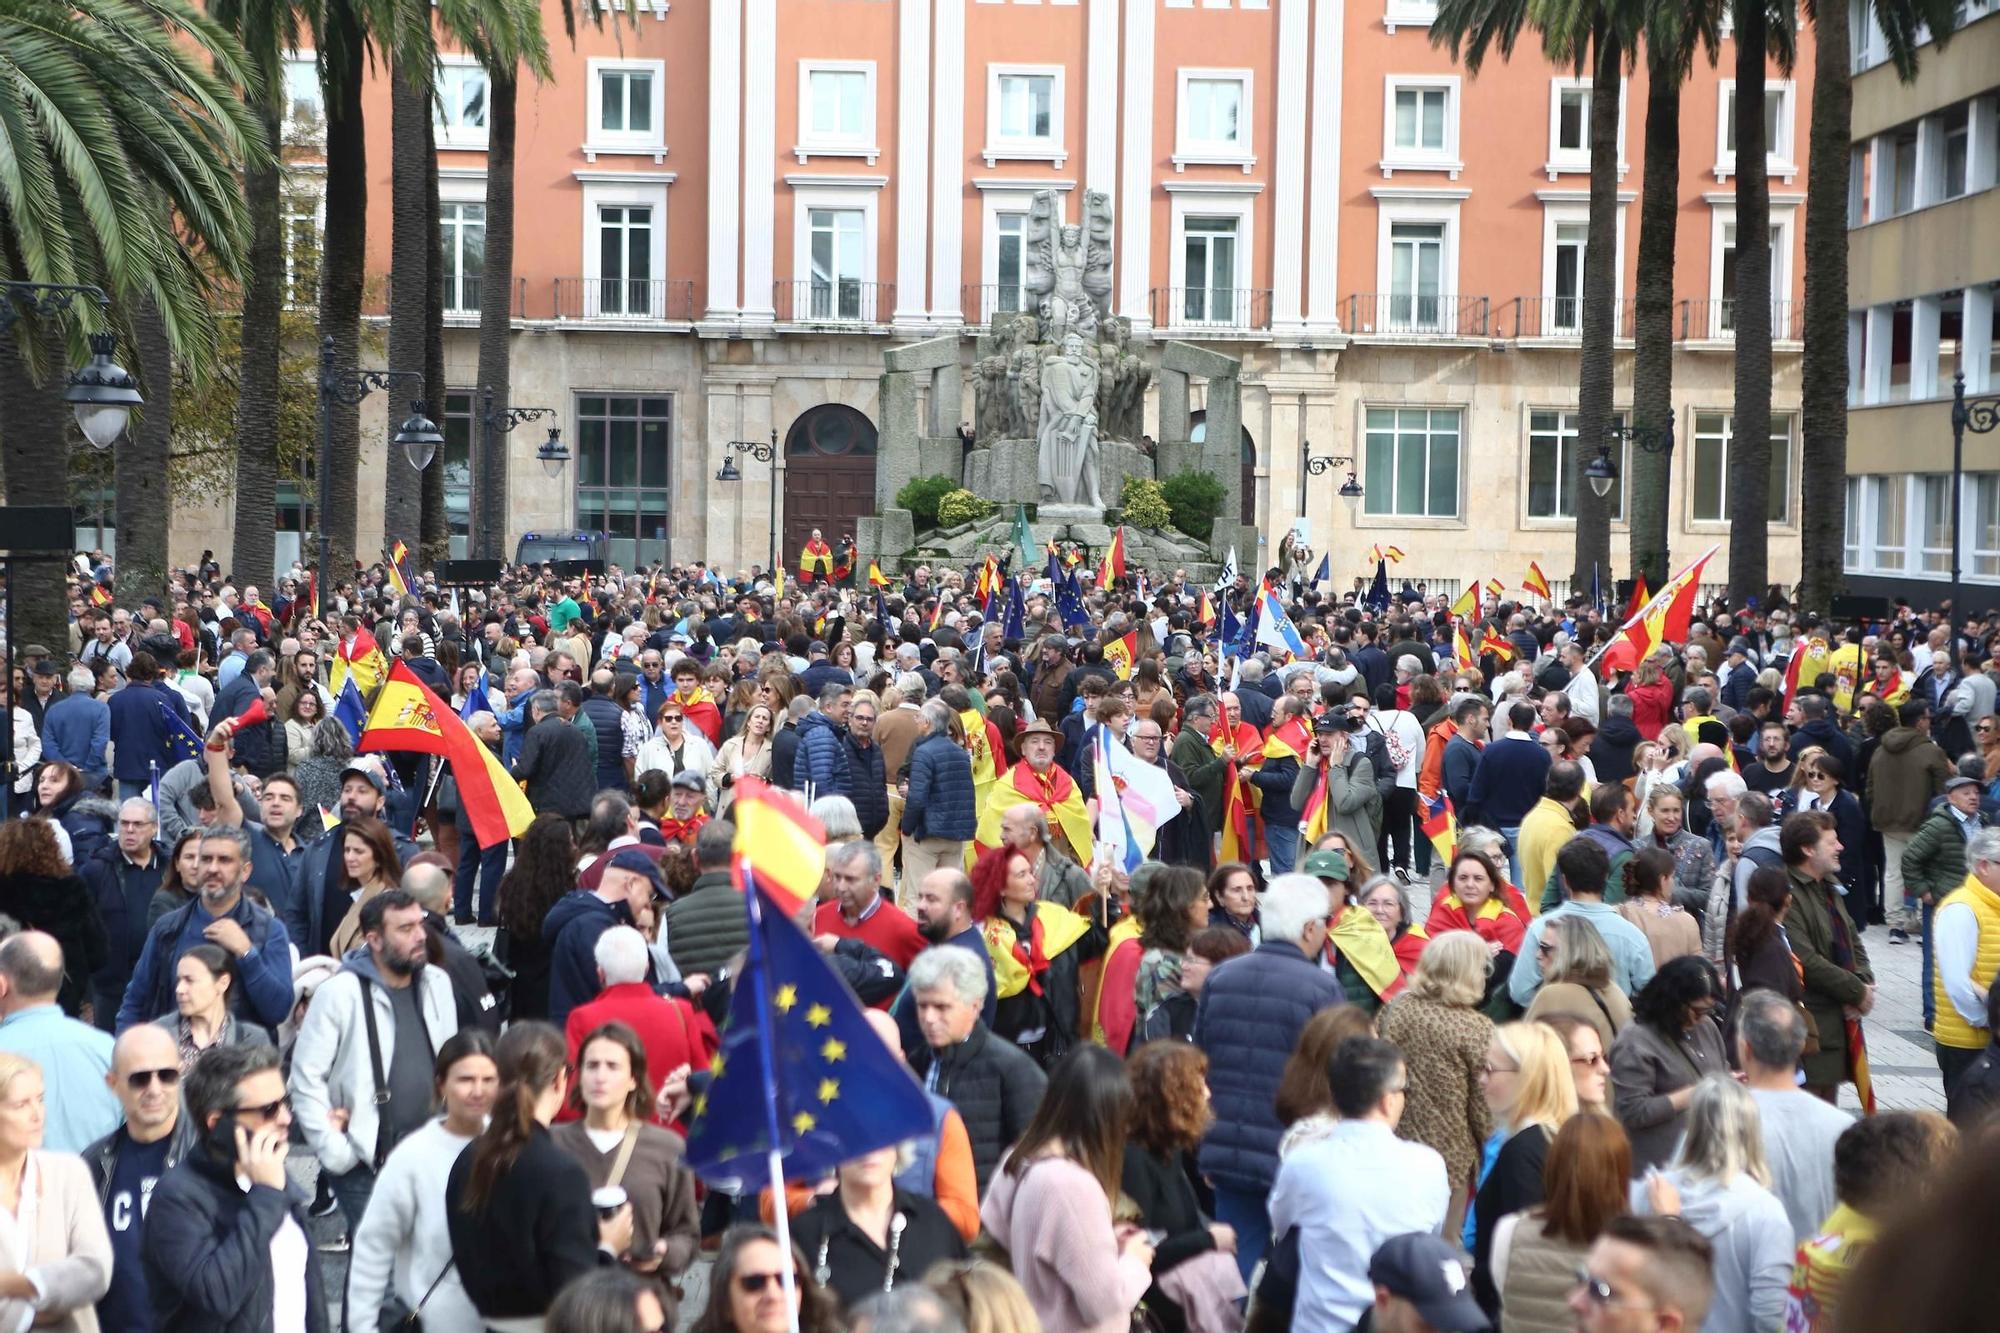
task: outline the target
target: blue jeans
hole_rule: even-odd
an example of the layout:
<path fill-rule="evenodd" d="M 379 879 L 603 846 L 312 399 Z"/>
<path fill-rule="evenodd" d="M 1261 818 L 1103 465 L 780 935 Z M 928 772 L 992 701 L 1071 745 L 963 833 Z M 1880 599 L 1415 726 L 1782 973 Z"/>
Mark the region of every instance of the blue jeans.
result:
<path fill-rule="evenodd" d="M 376 1180 L 375 1173 L 368 1166 L 357 1165 L 345 1174 L 327 1175 L 326 1179 L 343 1216 L 350 1236 L 359 1225 L 371 1198 Z"/>
<path fill-rule="evenodd" d="M 461 820 L 460 825 L 460 858 L 454 885 L 453 916 L 460 925 L 473 922 L 476 902 L 478 923 L 484 927 L 495 924 L 499 883 L 507 867 L 508 843 L 502 842 L 482 851 L 478 846 L 469 822 Z"/>
<path fill-rule="evenodd" d="M 116 781 L 117 798 L 120 803 L 128 799 L 138 798 L 151 800 L 151 780 L 133 781 L 120 779 Z"/>
<path fill-rule="evenodd" d="M 1529 892 L 1526 886 L 1522 885 L 1518 849 L 1520 826 L 1503 827 L 1498 830 L 1506 842 L 1509 878 L 1525 895 Z M 1531 905 L 1535 898 L 1530 897 Z"/>
<path fill-rule="evenodd" d="M 1231 1227 L 1236 1235 L 1236 1260 L 1246 1285 L 1270 1246 L 1271 1238 L 1267 1191 L 1249 1192 L 1218 1186 L 1215 1191 L 1216 1220 Z"/>
<path fill-rule="evenodd" d="M 1935 903 L 1920 901 L 1921 913 L 1921 977 L 1923 1024 L 1925 1031 L 1933 1030 L 1935 1015 L 1935 998 L 1933 984 L 1933 932 L 1932 927 Z"/>
<path fill-rule="evenodd" d="M 1292 872 L 1296 865 L 1301 833 L 1296 823 L 1266 824 L 1266 837 L 1271 873 L 1275 875 Z"/>

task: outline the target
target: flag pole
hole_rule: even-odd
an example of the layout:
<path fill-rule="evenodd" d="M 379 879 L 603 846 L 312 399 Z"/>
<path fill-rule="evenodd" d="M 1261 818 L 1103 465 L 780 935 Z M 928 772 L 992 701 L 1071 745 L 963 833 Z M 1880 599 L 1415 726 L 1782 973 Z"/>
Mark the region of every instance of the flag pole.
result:
<path fill-rule="evenodd" d="M 768 1172 L 774 1210 L 774 1229 L 781 1254 L 781 1280 L 786 1299 L 790 1333 L 799 1333 L 797 1296 L 780 1139 L 778 1097 L 774 1057 L 774 1034 L 771 1027 L 769 982 L 761 931 L 761 906 L 748 858 L 737 856 L 738 873 L 745 896 L 749 934 L 746 973 L 752 989 L 756 1020 L 759 1075 L 764 1096 L 765 1130 L 768 1140 Z"/>
<path fill-rule="evenodd" d="M 149 776 L 150 798 L 157 812 L 159 805 L 159 773 L 158 760 L 149 760 Z"/>

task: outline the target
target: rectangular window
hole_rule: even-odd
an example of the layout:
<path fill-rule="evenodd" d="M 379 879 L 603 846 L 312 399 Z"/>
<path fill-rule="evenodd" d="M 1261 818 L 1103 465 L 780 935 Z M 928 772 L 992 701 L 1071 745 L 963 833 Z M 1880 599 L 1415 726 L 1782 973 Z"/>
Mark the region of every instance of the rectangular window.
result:
<path fill-rule="evenodd" d="M 991 313 L 1016 313 L 1027 309 L 1024 256 L 1026 213 L 1000 213 L 995 216 L 996 242 L 996 270 L 997 288 Z"/>
<path fill-rule="evenodd" d="M 1691 521 L 1722 523 L 1730 521 L 1727 479 L 1733 468 L 1730 453 L 1733 417 L 1722 413 L 1699 413 L 1696 418 L 1691 486 Z M 1773 412 L 1770 443 L 1768 523 L 1778 524 L 1788 522 L 1791 487 L 1790 416 Z"/>
<path fill-rule="evenodd" d="M 1233 151 L 1241 148 L 1243 141 L 1242 124 L 1244 85 L 1241 79 L 1202 78 L 1192 77 L 1186 80 L 1184 90 L 1186 101 L 1186 136 L 1190 147 Z"/>
<path fill-rule="evenodd" d="M 1388 317 L 1390 330 L 1434 330 L 1439 326 L 1442 312 L 1441 283 L 1444 262 L 1445 224 L 1437 223 L 1396 222 L 1390 228 L 1390 284 Z"/>
<path fill-rule="evenodd" d="M 307 196 L 293 195 L 285 198 L 282 222 L 286 261 L 285 304 L 292 309 L 312 309 L 317 307 L 321 232 L 317 199 Z"/>
<path fill-rule="evenodd" d="M 1553 297 L 1549 332 L 1574 335 L 1579 333 L 1584 264 L 1588 230 L 1588 223 L 1557 223 L 1554 241 Z"/>
<path fill-rule="evenodd" d="M 1862 529 L 1865 478 L 1850 476 L 1846 480 L 1843 565 L 1845 571 L 1852 573 L 1861 571 Z"/>
<path fill-rule="evenodd" d="M 865 216 L 860 209 L 814 208 L 808 212 L 809 246 L 811 271 L 809 292 L 810 318 L 824 320 L 860 320 L 864 315 L 863 279 L 865 271 L 863 247 Z"/>
<path fill-rule="evenodd" d="M 655 132 L 653 117 L 654 74 L 649 70 L 623 69 L 599 70 L 600 115 L 598 128 L 606 134 L 651 137 Z"/>
<path fill-rule="evenodd" d="M 1190 217 L 1185 220 L 1183 267 L 1184 292 L 1181 316 L 1185 323 L 1231 324 L 1237 322 L 1236 264 L 1237 260 L 1237 220 L 1232 218 L 1206 218 Z"/>
<path fill-rule="evenodd" d="M 1892 140 L 1890 149 L 1893 174 L 1893 202 L 1892 215 L 1900 215 L 1916 208 L 1916 184 L 1918 153 L 1918 135 L 1914 125 L 1897 132 Z"/>
<path fill-rule="evenodd" d="M 1398 150 L 1415 153 L 1444 153 L 1447 147 L 1448 90 L 1440 86 L 1395 89 L 1392 146 Z"/>
<path fill-rule="evenodd" d="M 484 256 L 485 206 L 479 203 L 448 201 L 439 204 L 444 266 L 444 308 L 449 313 L 478 313 Z"/>
<path fill-rule="evenodd" d="M 316 137 L 323 132 L 324 120 L 323 93 L 314 58 L 309 57 L 286 57 L 284 64 L 284 95 L 283 124 L 287 134 Z"/>
<path fill-rule="evenodd" d="M 1575 497 L 1570 469 L 1577 463 L 1579 413 L 1574 411 L 1536 410 L 1530 413 L 1527 471 L 1527 518 L 1564 521 L 1575 517 Z M 1624 520 L 1622 481 L 1626 471 L 1625 449 L 1614 450 L 1620 474 L 1608 498 L 1615 522 Z M 1585 450 L 1584 463 L 1597 455 L 1595 447 Z"/>
<path fill-rule="evenodd" d="M 1971 573 L 1977 577 L 2000 578 L 2000 473 L 1970 474 L 1966 479 L 1971 493 L 1970 500 L 1973 522 L 1970 529 L 1971 545 Z"/>
<path fill-rule="evenodd" d="M 466 390 L 448 390 L 444 396 L 443 413 L 437 420 L 444 439 L 442 450 L 445 507 L 450 535 L 451 558 L 464 558 L 469 554 L 473 483 L 471 448 L 474 434 L 473 394 Z"/>
<path fill-rule="evenodd" d="M 870 76 L 864 69 L 811 69 L 808 74 L 806 132 L 813 142 L 866 144 L 873 136 L 873 113 L 869 100 Z"/>
<path fill-rule="evenodd" d="M 1921 523 L 1921 572 L 1947 574 L 1950 570 L 1950 551 L 1951 531 L 1950 508 L 1951 479 L 1949 475 L 1935 474 L 1918 476 Z"/>
<path fill-rule="evenodd" d="M 600 205 L 598 209 L 598 315 L 648 316 L 654 313 L 652 274 L 652 245 L 653 209 L 649 206 L 621 205 Z"/>
<path fill-rule="evenodd" d="M 1003 74 L 997 77 L 998 106 L 994 125 L 997 139 L 1013 143 L 1048 143 L 1054 135 L 1055 77 L 1047 74 Z"/>
<path fill-rule="evenodd" d="M 1970 104 L 1960 104 L 1943 111 L 1942 116 L 1943 158 L 1939 194 L 1940 201 L 1955 199 L 1967 192 L 1970 142 Z"/>
<path fill-rule="evenodd" d="M 1736 225 L 1732 222 L 1724 225 L 1722 236 L 1721 281 L 1720 302 L 1717 308 L 1717 334 L 1733 332 L 1737 264 L 1736 255 Z M 1786 254 L 1783 228 L 1774 223 L 1771 228 L 1771 286 L 1774 310 L 1772 325 L 1772 337 L 1781 339 L 1787 336 L 1787 321 L 1778 317 L 1779 312 L 1789 309 L 1789 302 L 1784 294 L 1789 291 L 1784 261 Z"/>
<path fill-rule="evenodd" d="M 1461 409 L 1371 408 L 1366 411 L 1364 500 L 1365 512 L 1371 516 L 1453 518 L 1459 515 L 1459 478 L 1463 445 Z"/>
<path fill-rule="evenodd" d="M 1767 155 L 1776 158 L 1786 157 L 1786 145 L 1781 144 L 1782 114 L 1787 93 L 1785 89 L 1768 87 L 1765 91 L 1764 126 Z M 1732 155 L 1737 151 L 1737 105 L 1732 89 L 1725 102 L 1725 150 Z"/>
<path fill-rule="evenodd" d="M 577 400 L 577 527 L 605 532 L 608 538 L 607 559 L 628 568 L 666 560 L 670 509 L 671 400 L 665 397 L 580 395 Z"/>
<path fill-rule="evenodd" d="M 1557 90 L 1556 147 L 1557 152 L 1588 155 L 1590 149 L 1589 132 L 1591 93 L 1589 88 L 1564 87 Z"/>
<path fill-rule="evenodd" d="M 482 67 L 472 64 L 448 64 L 440 67 L 437 77 L 437 98 L 434 104 L 434 118 L 440 147 L 484 147 L 487 141 L 487 75 Z"/>
<path fill-rule="evenodd" d="M 1873 566 L 1879 570 L 1900 571 L 1906 568 L 1907 473 L 1872 477 L 1874 500 Z"/>

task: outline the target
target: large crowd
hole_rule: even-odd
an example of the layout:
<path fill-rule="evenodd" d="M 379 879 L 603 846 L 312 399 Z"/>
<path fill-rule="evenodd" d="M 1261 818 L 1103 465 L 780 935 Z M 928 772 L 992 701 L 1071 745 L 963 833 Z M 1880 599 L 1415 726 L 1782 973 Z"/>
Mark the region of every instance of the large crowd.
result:
<path fill-rule="evenodd" d="M 817 579 L 693 566 L 570 575 L 523 565 L 476 589 L 378 565 L 323 589 L 298 568 L 264 594 L 205 560 L 128 605 L 99 552 L 76 557 L 67 641 L 10 644 L 11 753 L 0 830 L 0 1324 L 90 1330 L 781 1330 L 1579 1330 L 1991 1328 L 1982 1244 L 2000 1218 L 2000 752 L 2000 622 L 1898 606 L 1881 622 L 1836 624 L 1782 605 L 1697 607 L 1685 633 L 1635 651 L 1606 607 L 1489 597 L 1461 616 L 1422 589 L 1334 591 L 1289 566 L 1208 588 L 1163 568 L 1079 580 L 1055 551 L 1016 576 L 921 565 L 891 580 L 807 557 Z M 698 1182 L 685 1159 L 750 943 L 731 807 L 752 778 L 789 794 L 826 830 L 825 880 L 798 920 L 932 1106 L 932 1130 L 771 1194 Z M 477 780 L 428 755 L 356 744 L 391 664 L 460 718 L 533 807 L 532 823 L 483 847 L 472 825 Z M 1920 951 L 1923 1012 L 1949 1114 L 1876 1108 L 1862 1023 L 1877 1001 L 1870 947 Z M 1285 636 L 1237 629 L 1282 607 Z M 706 1253 L 706 1296 L 680 1307 Z"/>

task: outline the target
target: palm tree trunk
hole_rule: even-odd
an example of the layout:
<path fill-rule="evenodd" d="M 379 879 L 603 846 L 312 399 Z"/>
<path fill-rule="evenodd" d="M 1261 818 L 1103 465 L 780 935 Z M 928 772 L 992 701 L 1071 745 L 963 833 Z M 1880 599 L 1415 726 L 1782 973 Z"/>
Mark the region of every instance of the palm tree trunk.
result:
<path fill-rule="evenodd" d="M 361 93 L 367 58 L 353 0 L 328 0 L 325 27 L 336 53 L 324 62 L 326 203 L 320 278 L 319 333 L 333 342 L 333 365 L 338 372 L 357 369 L 360 353 L 359 325 L 366 261 L 367 162 Z M 321 572 L 321 587 L 328 590 L 352 579 L 356 552 L 359 445 L 359 408 L 331 400 L 325 407 L 331 426 L 330 475 L 316 479 L 322 522 L 331 541 L 330 568 Z"/>
<path fill-rule="evenodd" d="M 165 325 L 158 309 L 147 299 L 133 309 L 134 351 L 144 406 L 115 447 L 116 467 L 115 508 L 117 533 L 116 594 L 121 603 L 130 607 L 146 596 L 165 593 L 167 569 L 167 523 L 171 500 L 168 479 L 173 401 L 173 359 Z M 240 581 L 266 582 L 271 566 L 246 567 L 232 554 L 232 565 Z"/>
<path fill-rule="evenodd" d="M 244 287 L 239 337 L 238 395 L 235 419 L 237 450 L 231 568 L 241 577 L 272 578 L 275 566 L 274 523 L 278 463 L 280 346 L 279 322 L 282 309 L 285 256 L 281 217 L 281 169 L 275 161 L 267 167 L 253 167 L 246 173 L 245 190 L 251 221 L 250 269 Z M 260 116 L 270 143 L 280 143 L 279 117 L 267 106 Z"/>
<path fill-rule="evenodd" d="M 392 203 L 389 363 L 394 370 L 421 371 L 424 365 L 425 323 L 432 264 L 429 252 L 430 216 L 436 206 L 425 199 L 431 181 L 427 162 L 431 110 L 429 101 L 430 69 L 428 62 L 397 61 L 391 79 Z M 420 546 L 422 479 L 401 449 L 392 445 L 385 450 L 384 547 L 403 541 L 413 550 Z M 412 401 L 428 396 L 404 385 L 391 386 L 390 422 L 402 420 Z"/>
<path fill-rule="evenodd" d="M 491 389 L 494 413 L 505 413 L 509 399 L 512 262 L 514 243 L 514 157 L 517 80 L 515 67 L 489 69 L 489 118 L 484 266 L 482 276 L 475 414 L 481 410 L 483 390 Z M 473 423 L 474 501 L 471 550 L 476 557 L 487 559 L 507 558 L 508 492 L 506 435 L 500 431 L 487 432 L 477 418 Z"/>
<path fill-rule="evenodd" d="M 443 428 L 448 390 L 444 359 L 443 327 L 444 307 L 444 273 L 434 121 L 426 120 L 426 246 L 430 276 L 425 291 L 424 368 L 428 415 Z M 443 452 L 422 474 L 420 529 L 422 561 L 427 568 L 450 556 L 450 533 L 445 501 L 446 461 Z"/>
<path fill-rule="evenodd" d="M 1568 460 L 1576 517 L 1575 560 L 1571 589 L 1588 588 L 1594 575 L 1607 593 L 1612 587 L 1609 532 L 1610 504 L 1596 495 L 1584 478 L 1584 469 L 1595 456 L 1612 416 L 1613 344 L 1616 329 L 1618 124 L 1621 64 L 1618 44 L 1600 20 L 1592 39 L 1593 70 L 1590 130 L 1591 155 L 1590 196 L 1583 280 L 1583 309 L 1580 366 L 1578 445 Z"/>
<path fill-rule="evenodd" d="M 1815 64 L 1804 226 L 1804 353 L 1802 375 L 1801 605 L 1826 614 L 1843 584 L 1848 393 L 1848 249 L 1847 204 L 1850 186 L 1849 133 L 1852 107 L 1851 44 L 1848 7 L 1833 0 L 1819 0 L 1814 19 Z"/>
<path fill-rule="evenodd" d="M 4 467 L 7 505 L 70 506 L 69 423 L 73 415 L 63 399 L 64 375 L 69 355 L 64 339 L 54 324 L 46 324 L 41 335 L 44 363 L 52 369 L 38 383 L 19 345 L 33 335 L 26 321 L 15 329 L 15 338 L 0 341 L 0 466 Z M 17 647 L 38 642 L 66 658 L 68 640 L 67 563 L 64 559 L 13 561 L 8 591 L 9 633 Z"/>
<path fill-rule="evenodd" d="M 1675 250 L 1679 203 L 1680 115 L 1683 67 L 1679 51 L 1655 52 L 1650 49 L 1635 300 L 1633 424 L 1650 430 L 1672 432 L 1673 329 L 1672 318 Z M 1643 576 L 1650 588 L 1659 589 L 1669 576 L 1671 450 L 1652 452 L 1634 447 L 1625 489 L 1634 576 Z"/>
<path fill-rule="evenodd" d="M 1727 463 L 1730 525 L 1729 594 L 1733 608 L 1743 608 L 1752 596 L 1762 602 L 1768 583 L 1768 554 L 1771 390 L 1772 282 L 1766 140 L 1764 113 L 1768 35 L 1767 0 L 1738 0 L 1735 5 L 1736 79 L 1736 189 L 1735 282 L 1730 311 L 1734 338 L 1734 410 Z"/>

